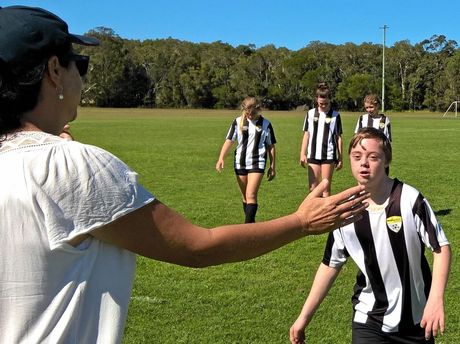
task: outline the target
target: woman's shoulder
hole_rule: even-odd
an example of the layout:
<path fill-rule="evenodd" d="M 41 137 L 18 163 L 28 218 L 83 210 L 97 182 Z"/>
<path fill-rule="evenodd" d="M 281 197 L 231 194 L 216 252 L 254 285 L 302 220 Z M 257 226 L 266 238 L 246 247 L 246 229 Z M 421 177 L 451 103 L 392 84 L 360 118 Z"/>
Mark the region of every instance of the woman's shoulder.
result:
<path fill-rule="evenodd" d="M 59 152 L 68 158 L 75 160 L 81 160 L 85 162 L 93 163 L 97 160 L 99 163 L 106 164 L 112 162 L 121 162 L 121 160 L 113 154 L 106 150 L 100 147 L 89 144 L 82 143 L 77 141 L 68 141 L 64 140 L 60 144 L 55 146 L 56 153 Z"/>

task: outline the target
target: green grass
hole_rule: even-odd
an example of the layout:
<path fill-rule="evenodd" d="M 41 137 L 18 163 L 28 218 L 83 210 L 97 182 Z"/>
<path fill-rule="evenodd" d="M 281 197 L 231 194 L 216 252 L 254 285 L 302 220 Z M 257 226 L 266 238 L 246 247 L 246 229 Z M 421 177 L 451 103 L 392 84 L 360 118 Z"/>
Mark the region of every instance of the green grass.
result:
<path fill-rule="evenodd" d="M 124 339 L 125 343 L 288 343 L 288 329 L 298 315 L 322 256 L 326 236 L 305 238 L 269 254 L 251 261 L 203 269 L 188 269 L 139 257 L 137 271 Z M 207 227 L 243 221 L 243 215 L 240 198 L 232 168 L 232 153 L 226 159 L 226 168 L 222 174 L 215 173 L 214 167 L 225 136 L 236 111 L 188 110 L 98 109 L 82 108 L 78 119 L 72 126 L 72 131 L 78 140 L 105 148 L 119 157 L 139 173 L 141 182 L 161 200 L 197 224 Z M 441 114 L 425 113 L 389 114 L 393 128 L 394 159 L 389 174 L 415 186 L 427 197 L 443 225 L 453 250 L 453 262 L 446 298 L 446 333 L 437 343 L 460 343 L 460 281 L 457 248 L 460 243 L 460 191 L 459 147 L 460 119 L 441 118 Z M 297 165 L 302 134 L 303 112 L 268 112 L 264 115 L 273 123 L 277 139 L 277 178 L 272 182 L 263 181 L 259 194 L 258 222 L 292 212 L 307 193 L 306 171 Z M 352 262 L 345 266 L 328 296 L 319 309 L 307 331 L 307 338 L 309 343 L 351 343 L 351 297 L 356 269 Z M 344 169 L 333 176 L 333 191 L 337 192 L 355 184 L 346 158 Z M 358 114 L 342 113 L 345 148 L 354 129 Z"/>

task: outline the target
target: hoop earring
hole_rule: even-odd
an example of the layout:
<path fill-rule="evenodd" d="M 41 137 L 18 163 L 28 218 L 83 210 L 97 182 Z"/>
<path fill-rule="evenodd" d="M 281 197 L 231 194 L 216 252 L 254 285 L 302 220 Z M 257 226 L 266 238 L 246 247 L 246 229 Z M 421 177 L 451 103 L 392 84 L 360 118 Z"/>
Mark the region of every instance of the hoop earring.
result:
<path fill-rule="evenodd" d="M 58 94 L 58 98 L 61 102 L 64 98 L 63 92 L 63 88 L 62 86 L 58 86 L 57 88 L 56 86 L 56 90 Z"/>

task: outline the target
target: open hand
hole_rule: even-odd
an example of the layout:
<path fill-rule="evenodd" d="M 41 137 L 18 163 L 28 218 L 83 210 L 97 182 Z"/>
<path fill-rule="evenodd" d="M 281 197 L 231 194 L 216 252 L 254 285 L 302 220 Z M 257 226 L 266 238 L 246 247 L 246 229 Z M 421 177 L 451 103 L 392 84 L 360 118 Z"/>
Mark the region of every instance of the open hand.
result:
<path fill-rule="evenodd" d="M 295 214 L 299 217 L 307 234 L 319 234 L 341 227 L 358 220 L 362 217 L 362 212 L 367 208 L 368 203 L 364 202 L 370 195 L 364 191 L 364 186 L 359 186 L 353 187 L 334 195 L 324 198 L 321 197 L 324 190 L 326 190 L 329 181 L 324 179 L 304 200 Z"/>

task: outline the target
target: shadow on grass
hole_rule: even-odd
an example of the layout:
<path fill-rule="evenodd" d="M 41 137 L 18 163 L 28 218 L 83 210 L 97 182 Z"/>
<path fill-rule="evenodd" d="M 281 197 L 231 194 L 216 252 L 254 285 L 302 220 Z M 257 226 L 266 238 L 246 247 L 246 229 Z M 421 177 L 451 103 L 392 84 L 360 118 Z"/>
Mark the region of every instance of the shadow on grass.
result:
<path fill-rule="evenodd" d="M 443 210 L 434 211 L 435 215 L 438 216 L 443 216 L 447 215 L 451 213 L 452 209 L 441 209 Z"/>

